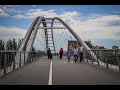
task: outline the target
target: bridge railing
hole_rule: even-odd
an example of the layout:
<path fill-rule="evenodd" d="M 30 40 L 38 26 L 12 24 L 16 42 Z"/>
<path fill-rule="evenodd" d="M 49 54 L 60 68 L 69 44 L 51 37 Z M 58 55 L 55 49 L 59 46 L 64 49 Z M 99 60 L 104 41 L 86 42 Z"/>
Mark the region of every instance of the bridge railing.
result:
<path fill-rule="evenodd" d="M 99 66 L 105 66 L 107 68 L 111 68 L 116 69 L 120 71 L 120 49 L 91 49 L 92 52 L 96 55 L 97 59 L 96 61 L 92 60 L 92 59 L 88 54 L 89 51 L 90 53 L 90 50 L 86 51 L 84 55 L 84 59 L 85 61 L 93 64 L 97 64 Z"/>
<path fill-rule="evenodd" d="M 28 51 L 0 51 L 0 76 L 4 75 L 22 66 L 23 66 L 28 63 L 32 62 L 36 60 L 42 56 L 46 55 L 42 52 Z M 29 55 L 27 59 L 26 60 L 26 56 L 25 53 L 29 53 Z M 19 53 L 20 57 L 20 58 L 17 57 L 17 53 Z"/>

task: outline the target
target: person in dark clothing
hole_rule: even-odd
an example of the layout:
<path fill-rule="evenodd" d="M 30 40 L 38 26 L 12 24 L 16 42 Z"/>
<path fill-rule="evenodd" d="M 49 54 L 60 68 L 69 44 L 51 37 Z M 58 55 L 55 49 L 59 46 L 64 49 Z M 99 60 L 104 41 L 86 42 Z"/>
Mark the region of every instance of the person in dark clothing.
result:
<path fill-rule="evenodd" d="M 60 56 L 60 59 L 62 59 L 63 52 L 63 48 L 61 48 L 59 52 Z"/>
<path fill-rule="evenodd" d="M 50 59 L 51 51 L 49 47 L 47 51 L 48 59 Z"/>
<path fill-rule="evenodd" d="M 57 55 L 58 57 L 58 52 Z"/>
<path fill-rule="evenodd" d="M 52 54 L 50 54 L 50 59 L 52 59 Z"/>
<path fill-rule="evenodd" d="M 67 52 L 68 63 L 70 60 L 71 53 L 69 49 Z"/>

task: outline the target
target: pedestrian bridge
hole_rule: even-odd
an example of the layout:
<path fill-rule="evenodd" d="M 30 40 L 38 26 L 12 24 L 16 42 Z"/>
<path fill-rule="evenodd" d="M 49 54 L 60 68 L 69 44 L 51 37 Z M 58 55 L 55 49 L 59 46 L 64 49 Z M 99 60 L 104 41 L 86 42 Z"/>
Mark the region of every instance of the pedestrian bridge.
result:
<path fill-rule="evenodd" d="M 0 85 L 87 85 L 118 85 L 120 84 L 120 49 L 92 49 L 87 46 L 87 45 L 80 37 L 69 25 L 70 24 L 63 21 L 63 20 L 57 17 L 51 18 L 37 17 L 33 22 L 30 27 L 22 41 L 18 50 L 14 50 L 0 51 Z M 57 55 L 56 57 L 56 53 L 58 53 L 60 48 L 63 47 L 67 48 L 68 43 L 67 42 L 72 39 L 71 38 L 71 37 L 78 42 L 78 46 L 81 45 L 85 46 L 84 59 L 82 63 L 81 64 L 79 60 L 75 63 L 73 59 L 73 56 L 71 56 L 71 61 L 69 62 L 68 63 L 66 55 L 64 55 L 62 61 Z M 33 48 L 35 40 L 40 42 L 41 46 L 38 46 L 43 50 L 36 51 L 32 51 L 32 46 Z M 49 61 L 47 58 L 46 52 L 48 48 L 51 48 L 52 53 L 54 53 L 53 58 Z M 38 33 L 37 33 L 39 30 L 39 37 L 36 37 Z M 38 38 L 42 39 L 38 40 Z"/>
<path fill-rule="evenodd" d="M 120 85 L 120 72 L 116 70 L 112 69 L 108 69 L 103 66 L 102 65 L 98 67 L 96 64 L 90 62 L 88 63 L 85 59 L 81 64 L 79 60 L 75 63 L 72 57 L 70 62 L 68 62 L 66 56 L 63 57 L 63 59 L 60 59 L 56 56 L 52 57 L 54 58 L 50 60 L 47 59 L 47 56 L 42 56 L 44 57 L 40 57 L 33 61 L 5 75 L 0 77 L 0 85 Z"/>

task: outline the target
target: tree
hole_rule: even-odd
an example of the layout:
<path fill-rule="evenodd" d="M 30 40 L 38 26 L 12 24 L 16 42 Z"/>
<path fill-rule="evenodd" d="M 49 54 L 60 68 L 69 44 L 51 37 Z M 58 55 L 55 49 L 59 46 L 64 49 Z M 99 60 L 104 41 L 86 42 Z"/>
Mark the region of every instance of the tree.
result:
<path fill-rule="evenodd" d="M 21 38 L 20 40 L 19 38 L 18 45 L 17 50 L 18 50 L 22 42 Z"/>
<path fill-rule="evenodd" d="M 0 55 L 1 68 L 2 70 L 4 66 L 5 53 L 1 52 Z M 0 40 L 0 50 L 5 50 L 5 45 L 4 41 Z"/>
<path fill-rule="evenodd" d="M 32 51 L 36 51 L 36 50 L 33 45 L 32 50 Z"/>
<path fill-rule="evenodd" d="M 13 39 L 12 44 L 12 50 L 17 50 L 17 41 L 16 43 L 15 39 Z"/>
<path fill-rule="evenodd" d="M 12 41 L 9 39 L 6 44 L 6 50 L 12 50 Z"/>
<path fill-rule="evenodd" d="M 2 40 L 0 40 L 0 50 L 2 50 Z"/>
<path fill-rule="evenodd" d="M 3 40 L 2 43 L 2 50 L 5 50 L 5 44 Z"/>
<path fill-rule="evenodd" d="M 7 66 L 8 67 L 12 65 L 14 55 L 13 52 L 6 52 L 6 56 L 7 54 L 6 58 L 7 64 L 6 62 Z M 6 50 L 8 51 L 13 50 L 13 46 L 15 50 L 15 40 L 13 40 L 13 41 L 9 39 L 6 44 Z"/>

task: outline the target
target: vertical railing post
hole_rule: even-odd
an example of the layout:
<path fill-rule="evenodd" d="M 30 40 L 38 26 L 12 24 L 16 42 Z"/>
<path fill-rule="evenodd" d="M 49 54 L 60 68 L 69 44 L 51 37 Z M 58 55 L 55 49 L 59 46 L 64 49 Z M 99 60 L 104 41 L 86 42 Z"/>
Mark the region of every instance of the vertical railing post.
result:
<path fill-rule="evenodd" d="M 1 65 L 2 67 L 1 63 L 3 59 L 2 58 L 2 52 L 0 52 L 0 73 L 1 71 Z"/>
<path fill-rule="evenodd" d="M 91 59 L 92 65 L 93 63 L 93 61 L 91 56 L 90 55 Z M 94 53 L 94 49 L 92 52 L 93 52 L 92 55 Z"/>
<path fill-rule="evenodd" d="M 6 61 L 7 57 L 7 54 L 6 56 L 7 52 L 4 52 L 5 56 L 4 61 L 4 74 L 6 74 L 6 63 L 7 59 Z"/>
<path fill-rule="evenodd" d="M 98 66 L 100 66 L 99 59 L 99 50 L 96 52 L 98 53 L 97 58 Z"/>
<path fill-rule="evenodd" d="M 113 59 L 112 57 L 113 64 L 116 68 L 116 63 L 119 65 L 118 63 L 120 62 L 117 60 L 117 51 L 115 50 L 113 50 L 114 54 Z M 115 58 L 115 59 L 114 60 L 114 58 Z M 119 67 L 120 66 L 118 66 L 118 67 Z"/>
<path fill-rule="evenodd" d="M 98 63 L 98 59 L 97 50 L 94 50 L 94 55 L 95 53 L 97 61 Z M 95 60 L 95 62 L 96 62 L 96 61 Z"/>
<path fill-rule="evenodd" d="M 16 58 L 15 53 L 17 52 L 13 52 L 13 71 L 15 68 L 15 56 Z"/>
<path fill-rule="evenodd" d="M 38 52 L 37 54 L 37 60 L 38 58 Z"/>
<path fill-rule="evenodd" d="M 33 60 L 35 60 L 35 56 L 34 53 L 36 52 L 33 52 Z"/>
<path fill-rule="evenodd" d="M 28 52 L 28 64 L 30 61 L 30 52 Z"/>
<path fill-rule="evenodd" d="M 107 54 L 104 53 L 105 60 L 106 64 L 106 67 L 109 68 L 107 60 Z"/>
<path fill-rule="evenodd" d="M 30 63 L 32 60 L 32 52 L 30 52 Z"/>
<path fill-rule="evenodd" d="M 29 63 L 29 51 L 27 51 L 28 55 L 26 58 L 27 58 L 27 63 Z"/>
<path fill-rule="evenodd" d="M 13 52 L 10 52 L 10 58 L 11 56 L 9 63 L 10 67 L 9 65 L 11 71 L 12 62 L 13 56 Z"/>
<path fill-rule="evenodd" d="M 19 68 L 21 65 L 21 52 L 19 52 L 20 53 L 19 64 Z"/>
<path fill-rule="evenodd" d="M 120 70 L 120 62 L 118 57 L 117 50 L 115 50 L 116 59 L 118 64 L 119 72 Z"/>
<path fill-rule="evenodd" d="M 31 63 L 32 61 L 32 53 L 34 52 L 31 52 Z"/>
<path fill-rule="evenodd" d="M 29 53 L 28 57 L 29 55 L 28 62 L 30 62 L 31 54 L 31 52 L 29 52 Z"/>
<path fill-rule="evenodd" d="M 24 65 L 25 63 L 25 52 L 23 52 L 24 54 Z"/>
<path fill-rule="evenodd" d="M 34 60 L 36 60 L 36 53 L 34 53 Z"/>
<path fill-rule="evenodd" d="M 84 57 L 85 55 L 84 60 L 85 62 L 86 56 L 86 52 L 84 52 Z M 78 54 L 79 59 L 80 57 L 79 52 Z"/>
<path fill-rule="evenodd" d="M 86 59 L 88 63 L 88 56 L 86 51 Z"/>
<path fill-rule="evenodd" d="M 36 59 L 34 60 L 37 60 L 37 53 L 35 51 L 35 55 Z"/>
<path fill-rule="evenodd" d="M 32 62 L 33 60 L 33 51 L 32 53 Z"/>

